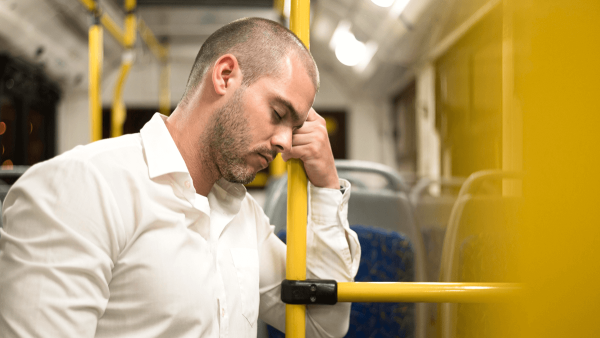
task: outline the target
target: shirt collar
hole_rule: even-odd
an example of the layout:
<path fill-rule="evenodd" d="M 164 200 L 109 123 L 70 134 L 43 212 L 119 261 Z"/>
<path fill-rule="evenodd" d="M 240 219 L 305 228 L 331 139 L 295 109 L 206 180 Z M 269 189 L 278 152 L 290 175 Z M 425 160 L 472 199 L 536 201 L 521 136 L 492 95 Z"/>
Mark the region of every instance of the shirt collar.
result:
<path fill-rule="evenodd" d="M 151 179 L 170 173 L 189 173 L 187 166 L 178 149 L 165 124 L 166 116 L 159 113 L 155 113 L 149 122 L 146 123 L 140 132 L 148 166 L 149 174 Z"/>
<path fill-rule="evenodd" d="M 166 116 L 159 113 L 155 113 L 149 122 L 146 123 L 140 132 L 148 166 L 150 179 L 167 174 L 174 173 L 185 173 L 189 175 L 189 171 L 172 137 L 165 124 Z M 242 199 L 246 193 L 246 188 L 241 184 L 231 183 L 221 179 L 216 182 L 215 186 L 222 188 L 225 192 L 230 194 L 237 199 Z M 211 190 L 212 194 L 216 192 L 214 185 Z"/>

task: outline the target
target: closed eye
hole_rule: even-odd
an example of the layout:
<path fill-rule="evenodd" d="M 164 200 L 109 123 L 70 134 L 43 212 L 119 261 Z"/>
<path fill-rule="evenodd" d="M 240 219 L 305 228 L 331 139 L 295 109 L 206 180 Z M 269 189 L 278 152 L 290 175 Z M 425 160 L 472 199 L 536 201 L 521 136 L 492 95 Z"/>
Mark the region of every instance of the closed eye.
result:
<path fill-rule="evenodd" d="M 281 115 L 275 110 L 273 110 L 273 112 L 277 120 L 280 121 L 283 119 Z"/>

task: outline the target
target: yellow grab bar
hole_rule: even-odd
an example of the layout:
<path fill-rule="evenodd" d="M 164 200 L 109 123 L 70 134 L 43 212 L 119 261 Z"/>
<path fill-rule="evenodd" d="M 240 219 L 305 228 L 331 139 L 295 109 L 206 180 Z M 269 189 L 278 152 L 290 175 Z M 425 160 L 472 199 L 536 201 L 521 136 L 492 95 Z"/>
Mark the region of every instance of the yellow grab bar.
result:
<path fill-rule="evenodd" d="M 288 235 L 287 246 L 286 279 L 293 280 L 302 280 L 306 279 L 306 233 L 307 211 L 307 178 L 301 161 L 297 159 L 290 159 L 287 166 L 288 176 L 287 222 L 287 231 Z M 305 313 L 306 307 L 303 305 L 294 305 L 286 304 L 286 325 L 285 329 L 286 337 L 301 338 L 305 338 Z"/>
<path fill-rule="evenodd" d="M 102 13 L 99 7 L 95 5 L 95 0 L 78 0 L 90 11 L 97 10 L 100 15 L 100 22 L 122 47 L 127 47 L 132 39 L 131 45 L 133 45 L 136 35 L 128 37 L 112 18 L 106 14 Z M 157 59 L 162 60 L 166 59 L 167 53 L 167 49 L 160 44 L 150 29 L 141 18 L 131 17 L 125 20 L 126 31 L 128 26 L 136 26 L 143 40 L 148 46 Z M 136 7 L 131 5 L 135 3 L 133 0 L 126 0 L 125 5 L 126 9 Z"/>
<path fill-rule="evenodd" d="M 338 286 L 338 302 L 418 302 L 441 303 L 479 303 L 514 301 L 523 289 L 522 284 L 512 283 L 438 283 L 396 282 L 387 283 L 383 282 L 340 282 Z"/>
<path fill-rule="evenodd" d="M 132 51 L 127 51 L 123 56 L 120 72 L 115 87 L 112 109 L 111 132 L 111 137 L 117 137 L 123 135 L 123 127 L 126 117 L 126 109 L 122 99 L 123 86 L 126 78 L 133 64 L 133 56 Z"/>
<path fill-rule="evenodd" d="M 290 30 L 295 33 L 308 49 L 310 49 L 310 0 L 291 0 L 290 26 Z"/>
<path fill-rule="evenodd" d="M 94 22 L 89 29 L 89 86 L 89 96 L 91 139 L 92 142 L 102 139 L 102 121 L 101 92 L 100 90 L 103 54 L 103 42 L 102 44 L 103 31 L 100 22 L 98 7 L 94 0 L 91 12 L 92 13 Z"/>
<path fill-rule="evenodd" d="M 125 20 L 125 34 L 124 39 L 127 50 L 123 55 L 121 65 L 120 71 L 115 88 L 113 100 L 111 122 L 111 136 L 115 137 L 123 135 L 123 127 L 126 117 L 126 109 L 122 99 L 123 85 L 132 66 L 134 61 L 134 54 L 133 50 L 136 39 L 136 17 L 134 13 L 136 6 L 136 0 L 125 0 L 125 10 L 127 14 Z"/>
<path fill-rule="evenodd" d="M 169 116 L 171 112 L 170 73 L 171 69 L 170 64 L 167 60 L 163 60 L 161 66 L 159 94 L 159 112 L 164 115 Z M 168 45 L 165 45 L 165 49 L 168 54 Z"/>
<path fill-rule="evenodd" d="M 102 14 L 100 18 L 100 21 L 102 24 L 118 43 L 122 46 L 126 46 L 126 43 L 124 34 L 122 30 L 108 15 L 104 14 Z"/>
<path fill-rule="evenodd" d="M 135 14 L 136 6 L 137 5 L 136 0 L 126 0 L 124 5 L 126 13 L 125 22 L 125 37 L 124 39 L 126 48 L 133 48 L 136 40 L 137 19 Z"/>
<path fill-rule="evenodd" d="M 99 7 L 94 0 L 79 0 L 90 12 L 97 11 L 100 18 L 100 22 L 115 39 L 117 42 L 123 46 L 127 46 L 126 45 L 125 37 L 122 29 L 117 25 L 113 19 L 106 14 L 102 13 Z"/>
<path fill-rule="evenodd" d="M 301 160 L 292 159 L 288 161 L 288 183 L 287 228 L 288 237 L 287 246 L 286 278 L 290 280 L 306 280 L 306 235 L 307 213 L 307 179 Z M 292 0 L 291 7 L 290 29 L 297 35 L 307 48 L 309 47 L 310 0 Z M 305 314 L 306 309 L 305 305 L 294 305 L 286 304 L 286 324 L 285 329 L 286 337 L 295 338 L 305 338 Z"/>
<path fill-rule="evenodd" d="M 160 44 L 156 37 L 148 27 L 145 22 L 142 18 L 138 18 L 137 25 L 138 31 L 142 39 L 146 44 L 157 59 L 161 61 L 165 61 L 167 57 L 168 52 L 166 48 Z"/>

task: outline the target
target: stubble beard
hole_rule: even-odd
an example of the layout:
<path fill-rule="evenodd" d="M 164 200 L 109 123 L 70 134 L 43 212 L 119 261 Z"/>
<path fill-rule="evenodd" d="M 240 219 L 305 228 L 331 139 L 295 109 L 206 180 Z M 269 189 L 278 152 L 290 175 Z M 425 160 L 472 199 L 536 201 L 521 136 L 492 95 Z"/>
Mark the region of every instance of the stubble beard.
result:
<path fill-rule="evenodd" d="M 210 124 L 203 136 L 201 142 L 208 146 L 208 160 L 205 156 L 201 156 L 206 160 L 211 161 L 219 176 L 230 182 L 235 183 L 247 184 L 253 181 L 257 173 L 246 163 L 245 156 L 252 152 L 248 149 L 251 143 L 252 138 L 249 132 L 247 120 L 244 116 L 242 109 L 242 100 L 244 92 L 244 88 L 239 88 L 228 102 L 215 113 L 211 119 Z"/>

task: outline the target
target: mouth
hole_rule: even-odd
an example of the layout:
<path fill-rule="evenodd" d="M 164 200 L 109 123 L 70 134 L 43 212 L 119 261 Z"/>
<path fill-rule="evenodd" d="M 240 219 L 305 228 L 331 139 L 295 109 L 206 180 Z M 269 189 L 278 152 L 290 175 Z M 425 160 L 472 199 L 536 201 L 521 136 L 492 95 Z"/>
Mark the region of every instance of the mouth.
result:
<path fill-rule="evenodd" d="M 266 159 L 268 164 L 272 162 L 273 161 L 273 157 L 271 155 L 265 154 L 259 154 Z"/>
<path fill-rule="evenodd" d="M 261 165 L 262 169 L 263 169 L 267 168 L 270 162 L 269 156 L 259 153 L 258 154 L 263 161 L 264 159 L 264 163 Z"/>

